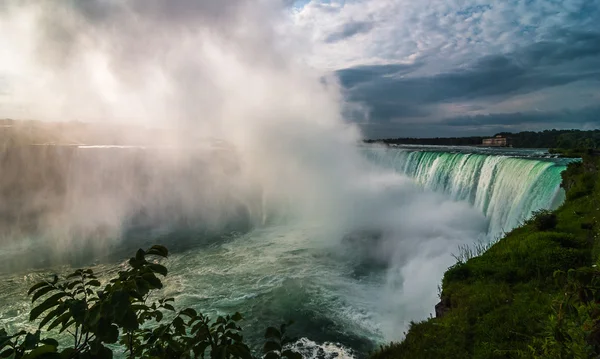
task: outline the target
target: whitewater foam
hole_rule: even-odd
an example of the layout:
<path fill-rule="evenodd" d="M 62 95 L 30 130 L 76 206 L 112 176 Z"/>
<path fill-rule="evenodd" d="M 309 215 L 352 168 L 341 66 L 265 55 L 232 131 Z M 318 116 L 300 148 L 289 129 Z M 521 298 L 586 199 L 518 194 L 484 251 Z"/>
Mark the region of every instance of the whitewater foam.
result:
<path fill-rule="evenodd" d="M 393 169 L 412 178 L 424 188 L 444 193 L 454 200 L 468 202 L 483 213 L 489 221 L 488 235 L 493 238 L 517 226 L 530 216 L 533 211 L 540 209 L 554 209 L 564 201 L 564 192 L 560 187 L 561 178 L 560 174 L 566 167 L 566 163 L 562 160 L 541 159 L 528 156 L 518 157 L 497 151 L 494 156 L 485 151 L 478 153 L 476 149 L 468 149 L 473 152 L 442 152 L 437 149 L 425 149 L 412 147 L 404 148 L 386 148 L 374 146 L 364 148 L 363 153 L 375 163 Z M 508 153 L 515 153 L 513 149 Z"/>

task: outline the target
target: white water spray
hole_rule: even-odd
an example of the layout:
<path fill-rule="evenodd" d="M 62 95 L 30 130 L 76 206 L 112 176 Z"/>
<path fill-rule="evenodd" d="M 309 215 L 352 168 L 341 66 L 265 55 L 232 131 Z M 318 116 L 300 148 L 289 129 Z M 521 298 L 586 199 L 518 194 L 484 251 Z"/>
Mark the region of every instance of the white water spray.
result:
<path fill-rule="evenodd" d="M 98 149 L 78 148 L 67 162 L 66 187 L 55 212 L 40 224 L 58 254 L 70 251 L 84 238 L 91 236 L 97 248 L 107 243 L 105 237 L 119 238 L 124 226 L 140 213 L 167 222 L 193 222 L 219 229 L 236 217 L 241 206 L 255 227 L 276 226 L 281 233 L 303 227 L 302 234 L 292 237 L 296 247 L 329 250 L 339 247 L 343 237 L 360 229 L 378 232 L 378 240 L 370 244 L 369 260 L 381 260 L 390 268 L 384 285 L 361 294 L 368 308 L 378 308 L 378 329 L 385 339 L 399 339 L 410 320 L 423 318 L 431 312 L 436 299 L 435 288 L 444 269 L 453 262 L 451 255 L 458 245 L 472 242 L 486 230 L 484 217 L 464 203 L 450 202 L 440 195 L 424 192 L 404 176 L 368 165 L 356 145 L 360 138 L 359 130 L 341 117 L 345 105 L 335 79 L 296 60 L 299 50 L 290 46 L 297 39 L 283 34 L 288 29 L 286 10 L 276 1 L 234 1 L 150 0 L 108 1 L 91 0 L 86 2 L 7 1 L 0 10 L 0 63 L 11 89 L 1 100 L 7 116 L 52 120 L 83 120 L 116 127 L 114 132 L 122 132 L 122 125 L 134 125 L 125 133 L 118 133 L 119 139 L 136 138 L 139 126 L 167 128 L 141 140 L 150 150 L 90 152 Z M 212 137 L 227 142 L 227 149 L 197 149 Z M 47 195 L 43 191 L 33 202 Z M 248 261 L 247 273 L 254 269 Z"/>

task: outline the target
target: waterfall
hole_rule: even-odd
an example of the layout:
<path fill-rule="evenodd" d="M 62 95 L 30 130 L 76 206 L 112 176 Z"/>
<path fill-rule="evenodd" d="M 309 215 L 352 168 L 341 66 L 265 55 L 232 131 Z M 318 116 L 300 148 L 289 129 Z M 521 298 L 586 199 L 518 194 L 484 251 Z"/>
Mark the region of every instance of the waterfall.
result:
<path fill-rule="evenodd" d="M 427 149 L 366 147 L 364 153 L 372 162 L 411 177 L 424 188 L 445 193 L 455 200 L 468 202 L 483 213 L 489 220 L 488 235 L 495 237 L 518 226 L 535 211 L 541 209 L 554 209 L 564 201 L 564 191 L 560 188 L 561 178 L 560 174 L 566 167 L 566 163 L 548 158 L 532 157 L 516 157 L 512 154 L 508 155 L 481 153 L 447 152 Z"/>

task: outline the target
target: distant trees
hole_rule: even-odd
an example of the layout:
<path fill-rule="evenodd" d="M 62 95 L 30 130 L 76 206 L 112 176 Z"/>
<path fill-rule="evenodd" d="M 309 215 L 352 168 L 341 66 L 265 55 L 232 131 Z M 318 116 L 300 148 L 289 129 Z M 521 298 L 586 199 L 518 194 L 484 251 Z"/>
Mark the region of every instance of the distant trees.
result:
<path fill-rule="evenodd" d="M 482 141 L 485 137 L 480 137 L 477 136 L 473 137 L 461 137 L 439 138 L 397 138 L 391 139 L 369 140 L 364 141 L 368 143 L 401 144 L 428 145 L 462 146 L 468 146 L 481 145 Z"/>
<path fill-rule="evenodd" d="M 523 148 L 552 148 L 571 149 L 575 148 L 582 149 L 591 149 L 600 148 L 600 130 L 585 131 L 575 130 L 545 130 L 547 131 L 537 132 L 527 131 L 514 134 L 512 133 L 500 133 L 500 135 L 506 136 L 512 138 L 514 147 Z"/>
<path fill-rule="evenodd" d="M 505 132 L 499 133 L 493 136 L 488 136 L 436 138 L 395 138 L 364 141 L 368 143 L 402 144 L 437 145 L 463 146 L 474 145 L 480 145 L 483 139 L 499 135 L 510 138 L 514 147 L 519 148 L 537 148 L 584 149 L 595 149 L 600 148 L 600 130 L 583 131 L 579 130 L 557 130 L 553 129 L 539 132 L 527 131 L 516 133 Z"/>

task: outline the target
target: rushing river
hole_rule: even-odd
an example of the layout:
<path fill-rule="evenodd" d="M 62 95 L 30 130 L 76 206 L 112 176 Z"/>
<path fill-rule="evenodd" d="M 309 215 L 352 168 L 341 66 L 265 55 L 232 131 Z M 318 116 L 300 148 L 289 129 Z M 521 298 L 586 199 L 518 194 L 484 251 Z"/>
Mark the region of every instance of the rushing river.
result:
<path fill-rule="evenodd" d="M 91 242 L 40 240 L 32 236 L 6 242 L 0 251 L 3 272 L 0 279 L 0 325 L 12 330 L 36 328 L 26 321 L 30 305 L 25 295 L 27 288 L 45 273 L 67 271 L 74 267 L 92 265 L 105 276 L 113 274 L 138 247 L 159 243 L 168 246 L 172 253 L 165 263 L 170 271 L 163 294 L 175 297 L 177 307 L 190 306 L 209 314 L 243 312 L 246 335 L 253 344 L 258 342 L 265 327 L 294 319 L 291 334 L 302 338 L 298 343 L 307 357 L 363 356 L 381 342 L 400 339 L 410 321 L 423 319 L 431 313 L 437 297 L 436 287 L 445 269 L 453 263 L 458 246 L 492 239 L 516 226 L 537 209 L 557 207 L 563 200 L 560 174 L 568 162 L 550 158 L 544 151 L 516 150 L 489 150 L 474 148 L 418 147 L 388 148 L 364 146 L 360 151 L 373 174 L 337 195 L 332 195 L 317 208 L 332 206 L 335 217 L 329 221 L 321 215 L 303 216 L 282 208 L 294 208 L 294 201 L 268 208 L 265 192 L 257 203 L 232 190 L 231 183 L 202 183 L 193 186 L 210 186 L 212 192 L 223 192 L 223 198 L 251 204 L 243 212 L 206 199 L 202 193 L 168 192 L 164 188 L 190 188 L 190 184 L 180 187 L 183 176 L 169 172 L 179 180 L 172 183 L 172 177 L 145 187 L 144 203 L 128 201 L 126 206 L 115 200 L 126 197 L 156 175 L 150 170 L 157 161 L 136 161 L 130 172 L 144 171 L 144 179 L 127 189 L 122 184 L 131 182 L 129 178 L 118 181 L 110 177 L 112 169 L 123 177 L 123 167 L 113 168 L 115 162 L 103 156 L 102 148 L 86 149 L 85 161 L 80 161 L 82 151 L 69 159 L 69 168 L 88 164 L 85 171 L 67 175 L 70 189 L 67 214 L 102 210 L 113 217 L 130 216 L 127 228 L 119 221 L 119 236 L 109 230 L 95 232 Z M 213 225 L 217 220 L 193 205 L 180 213 L 177 204 L 196 195 L 204 208 L 220 207 L 219 218 L 236 212 L 236 219 L 223 226 Z M 151 199 L 160 197 L 166 209 L 159 215 L 147 211 L 140 217 L 140 208 L 157 206 Z M 108 178 L 117 183 L 113 192 L 98 192 Z M 104 234 L 111 238 L 99 246 L 92 243 Z M 72 201 L 86 196 L 94 198 L 90 202 Z M 152 225 L 159 218 L 170 225 Z M 89 176 L 82 186 L 81 172 Z M 74 228 L 88 228 L 79 222 Z M 94 186 L 90 185 L 90 177 L 96 178 Z M 194 215 L 203 219 L 194 224 Z"/>

